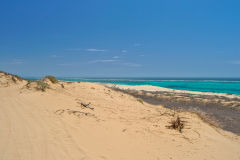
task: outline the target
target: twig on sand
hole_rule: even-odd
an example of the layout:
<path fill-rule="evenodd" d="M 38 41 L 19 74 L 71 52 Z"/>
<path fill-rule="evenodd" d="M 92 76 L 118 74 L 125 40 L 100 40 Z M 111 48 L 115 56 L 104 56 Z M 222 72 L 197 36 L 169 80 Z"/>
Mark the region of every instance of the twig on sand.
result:
<path fill-rule="evenodd" d="M 89 105 L 92 103 L 89 102 L 88 104 L 80 102 L 77 102 L 83 107 L 88 108 L 92 110 L 94 110 L 94 108 Z"/>

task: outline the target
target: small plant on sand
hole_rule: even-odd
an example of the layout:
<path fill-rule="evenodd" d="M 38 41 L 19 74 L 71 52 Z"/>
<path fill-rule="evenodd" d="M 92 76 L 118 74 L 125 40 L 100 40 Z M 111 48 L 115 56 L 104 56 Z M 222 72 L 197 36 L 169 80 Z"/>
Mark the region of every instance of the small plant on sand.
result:
<path fill-rule="evenodd" d="M 49 85 L 46 83 L 42 81 L 36 81 L 37 85 L 36 89 L 38 90 L 45 91 L 47 91 L 45 90 L 49 88 Z"/>
<path fill-rule="evenodd" d="M 2 71 L 0 71 L 0 73 L 6 76 L 11 76 L 12 81 L 15 83 L 16 83 L 18 79 L 20 81 L 24 80 L 25 80 L 25 79 L 16 75 L 12 74 Z"/>
<path fill-rule="evenodd" d="M 19 80 L 20 81 L 25 80 L 25 79 L 16 75 L 12 74 L 2 71 L 0 71 L 0 73 L 1 73 L 8 76 L 10 75 L 10 76 L 14 77 L 15 80 Z M 13 78 L 12 80 L 14 81 Z"/>
<path fill-rule="evenodd" d="M 181 120 L 179 116 L 177 116 L 176 119 L 172 120 L 170 123 L 170 125 L 166 126 L 166 127 L 170 129 L 174 129 L 179 131 L 181 134 L 183 127 L 184 129 L 184 124 L 182 120 Z"/>
<path fill-rule="evenodd" d="M 58 83 L 58 79 L 57 81 L 56 77 L 49 75 L 45 77 L 44 78 L 44 79 L 48 79 L 53 83 Z"/>
<path fill-rule="evenodd" d="M 35 81 L 32 80 L 27 80 L 27 84 L 25 85 L 27 89 L 30 89 L 32 81 L 33 82 Z"/>
<path fill-rule="evenodd" d="M 18 81 L 12 76 L 11 78 L 14 83 L 16 83 Z"/>
<path fill-rule="evenodd" d="M 137 98 L 137 101 L 143 104 L 143 100 L 139 98 Z"/>

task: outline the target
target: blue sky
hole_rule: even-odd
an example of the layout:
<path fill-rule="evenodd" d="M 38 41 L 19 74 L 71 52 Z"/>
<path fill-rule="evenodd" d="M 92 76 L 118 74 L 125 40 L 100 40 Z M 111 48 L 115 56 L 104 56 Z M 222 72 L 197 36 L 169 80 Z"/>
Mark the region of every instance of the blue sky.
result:
<path fill-rule="evenodd" d="M 60 76 L 103 77 L 240 77 L 240 1 L 204 0 L 141 0 L 123 0 L 119 1 L 111 0 L 78 0 L 74 1 L 52 0 L 31 1 L 21 0 L 10 0 L 6 1 L 0 1 L 0 69 L 5 71 L 24 76 L 42 76 L 49 74 Z"/>

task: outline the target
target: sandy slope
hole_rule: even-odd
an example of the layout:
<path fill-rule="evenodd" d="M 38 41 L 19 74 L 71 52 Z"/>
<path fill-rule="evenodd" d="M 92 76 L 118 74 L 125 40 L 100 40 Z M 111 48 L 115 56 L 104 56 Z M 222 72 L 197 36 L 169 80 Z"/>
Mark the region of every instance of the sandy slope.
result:
<path fill-rule="evenodd" d="M 158 106 L 154 106 L 146 103 L 142 104 L 133 97 L 109 89 L 99 84 L 89 83 L 74 83 L 68 84 L 64 82 L 65 89 L 58 84 L 51 84 L 51 88 L 44 92 L 28 89 L 23 86 L 27 83 L 22 82 L 5 87 L 0 87 L 0 160 L 16 160 L 20 159 L 25 160 L 75 160 L 84 159 L 101 160 L 105 159 L 112 160 L 146 160 L 169 159 L 240 159 L 240 141 L 239 137 L 235 135 L 210 126 L 202 121 L 195 115 L 188 113 L 181 113 L 180 115 L 186 121 L 186 126 L 182 133 L 169 129 L 165 127 L 172 118 L 169 114 L 173 112 Z M 91 102 L 91 106 L 95 109 L 81 108 L 80 102 L 87 103 Z"/>

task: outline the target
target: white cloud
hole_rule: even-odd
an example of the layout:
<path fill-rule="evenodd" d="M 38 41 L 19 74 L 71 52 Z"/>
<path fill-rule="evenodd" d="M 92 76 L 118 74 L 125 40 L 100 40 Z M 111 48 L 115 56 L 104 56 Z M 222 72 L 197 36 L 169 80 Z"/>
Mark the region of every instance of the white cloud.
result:
<path fill-rule="evenodd" d="M 122 63 L 122 65 L 130 67 L 141 67 L 143 65 L 135 63 L 128 62 L 126 63 Z"/>
<path fill-rule="evenodd" d="M 238 61 L 232 61 L 229 63 L 234 64 L 240 64 L 240 60 L 236 60 Z"/>
<path fill-rule="evenodd" d="M 134 45 L 135 47 L 143 45 L 139 43 L 134 43 Z"/>
<path fill-rule="evenodd" d="M 90 48 L 85 49 L 79 48 L 67 48 L 69 49 L 65 49 L 65 51 L 76 52 L 82 51 L 93 52 L 106 52 L 107 50 L 106 49 L 102 49 Z"/>
<path fill-rule="evenodd" d="M 87 63 L 105 63 L 114 62 L 118 60 L 108 59 L 101 59 L 97 60 L 90 61 Z"/>
<path fill-rule="evenodd" d="M 78 63 L 63 63 L 59 64 L 56 65 L 60 66 L 76 66 L 80 64 Z"/>
<path fill-rule="evenodd" d="M 108 50 L 104 49 L 99 49 L 92 48 L 88 49 L 85 49 L 85 51 L 92 52 L 104 52 Z"/>
<path fill-rule="evenodd" d="M 65 51 L 72 51 L 73 52 L 82 51 L 84 49 L 78 48 L 68 48 L 70 49 L 65 49 Z"/>
<path fill-rule="evenodd" d="M 12 61 L 11 60 L 10 64 L 23 64 L 23 61 L 20 59 L 16 59 Z"/>
<path fill-rule="evenodd" d="M 13 60 L 5 62 L 0 62 L 0 64 L 11 65 L 19 65 L 23 64 L 23 61 L 20 59 L 13 59 Z"/>
<path fill-rule="evenodd" d="M 120 58 L 119 56 L 115 56 L 111 58 L 117 59 Z"/>
<path fill-rule="evenodd" d="M 128 51 L 126 50 L 121 50 L 122 53 L 126 53 Z"/>
<path fill-rule="evenodd" d="M 50 57 L 53 58 L 57 58 L 59 56 L 55 55 L 51 55 Z"/>

